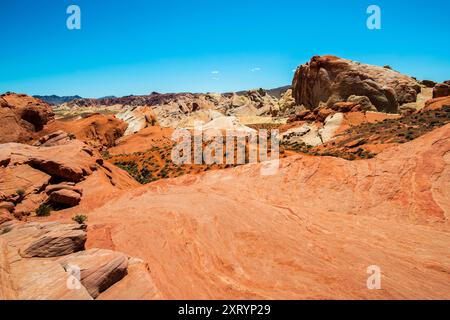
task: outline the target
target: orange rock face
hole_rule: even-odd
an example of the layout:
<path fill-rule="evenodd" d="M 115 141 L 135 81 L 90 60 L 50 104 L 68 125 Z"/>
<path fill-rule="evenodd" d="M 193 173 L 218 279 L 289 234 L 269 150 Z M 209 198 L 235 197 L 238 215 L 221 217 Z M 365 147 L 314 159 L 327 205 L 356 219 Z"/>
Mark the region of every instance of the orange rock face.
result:
<path fill-rule="evenodd" d="M 421 112 L 427 111 L 430 110 L 435 110 L 440 109 L 445 106 L 450 106 L 450 96 L 446 97 L 444 97 L 432 99 L 426 102 L 425 105 L 424 109 L 421 110 Z"/>
<path fill-rule="evenodd" d="M 128 125 L 123 121 L 116 118 L 112 115 L 107 115 L 95 114 L 85 118 L 71 121 L 54 121 L 47 125 L 42 133 L 44 135 L 58 131 L 66 132 L 72 135 L 76 138 L 96 148 L 109 147 L 114 146 L 116 140 L 123 136 Z"/>
<path fill-rule="evenodd" d="M 157 182 L 126 193 L 89 214 L 88 247 L 95 247 L 97 243 L 105 243 L 100 230 L 108 230 L 109 244 L 115 249 L 142 259 L 148 264 L 152 279 L 159 297 L 171 299 L 385 299 L 450 299 L 449 266 L 450 226 L 448 222 L 450 211 L 450 124 L 408 143 L 389 149 L 370 160 L 348 162 L 342 159 L 325 157 L 295 156 L 282 160 L 279 170 L 272 176 L 261 176 L 261 165 L 251 165 L 199 175 Z M 367 286 L 368 266 L 379 266 L 382 273 L 380 290 L 369 290 Z"/>
<path fill-rule="evenodd" d="M 46 123 L 53 119 L 54 115 L 52 110 L 49 105 L 42 101 L 26 95 L 20 94 L 9 93 L 0 95 L 0 143 L 15 142 L 25 142 L 33 139 L 35 133 L 41 130 Z"/>

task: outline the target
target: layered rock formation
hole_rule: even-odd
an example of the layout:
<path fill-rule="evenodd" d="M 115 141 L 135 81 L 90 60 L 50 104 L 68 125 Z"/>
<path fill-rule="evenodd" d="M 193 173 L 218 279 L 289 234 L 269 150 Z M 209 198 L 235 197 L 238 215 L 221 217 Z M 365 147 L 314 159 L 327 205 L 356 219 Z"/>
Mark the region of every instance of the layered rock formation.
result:
<path fill-rule="evenodd" d="M 85 250 L 86 236 L 85 226 L 77 224 L 45 223 L 30 223 L 8 222 L 0 225 L 0 300 L 90 300 L 98 298 L 102 293 L 109 294 L 115 294 L 115 290 L 110 287 L 126 279 L 130 290 L 133 290 L 133 285 L 130 286 L 127 276 L 129 266 L 146 268 L 142 261 L 129 257 L 122 253 L 104 249 L 93 249 Z M 141 291 L 143 287 L 150 292 L 153 288 L 153 284 L 143 278 L 141 282 L 137 287 Z M 111 288 L 111 293 L 107 292 Z"/>
<path fill-rule="evenodd" d="M 302 105 L 310 109 L 318 108 L 322 102 L 332 106 L 335 102 L 346 101 L 351 95 L 364 96 L 368 97 L 378 111 L 396 113 L 400 105 L 416 101 L 417 95 L 421 89 L 419 83 L 412 78 L 408 77 L 388 68 L 373 66 L 339 58 L 334 56 L 314 56 L 310 62 L 299 67 L 296 72 L 293 81 L 293 95 L 297 104 Z"/>
<path fill-rule="evenodd" d="M 143 129 L 147 127 L 156 125 L 157 121 L 156 122 L 156 117 L 153 111 L 150 107 L 134 107 L 126 110 L 116 115 L 117 118 L 123 120 L 127 124 L 127 128 L 124 134 L 129 135 L 136 133 Z"/>
<path fill-rule="evenodd" d="M 23 94 L 5 93 L 7 94 L 0 95 L 0 143 L 15 142 L 25 142 L 30 140 L 34 137 L 35 133 L 43 129 L 44 125 L 51 120 L 52 120 L 54 115 L 52 110 L 49 105 L 42 101 Z"/>
<path fill-rule="evenodd" d="M 38 214 L 43 210 L 60 209 L 75 206 L 81 202 L 83 195 L 83 185 L 87 183 L 87 189 L 92 188 L 91 183 L 95 184 L 96 188 L 113 189 L 119 189 L 138 185 L 132 178 L 118 168 L 103 162 L 99 153 L 82 142 L 77 140 L 57 140 L 57 143 L 46 146 L 37 147 L 14 143 L 0 144 L 0 205 L 17 218 L 21 219 L 34 213 Z M 4 220 L 10 220 L 12 216 L 4 216 Z M 96 194 L 89 194 L 89 197 L 95 198 Z M 46 211 L 40 214 L 48 214 Z"/>
<path fill-rule="evenodd" d="M 258 89 L 236 93 L 214 94 L 216 93 L 200 94 L 183 93 L 177 94 L 163 94 L 153 93 L 147 96 L 133 96 L 118 98 L 94 99 L 78 99 L 61 105 L 55 108 L 57 114 L 61 117 L 68 116 L 72 117 L 76 115 L 76 110 L 81 113 L 103 110 L 108 110 L 117 113 L 117 117 L 128 123 L 128 127 L 125 135 L 133 134 L 146 127 L 151 126 L 157 123 L 161 126 L 175 128 L 182 122 L 190 121 L 191 116 L 196 117 L 195 113 L 204 111 L 213 110 L 223 115 L 230 116 L 259 116 L 270 115 L 277 112 L 280 108 L 279 101 L 264 90 Z M 281 108 L 286 109 L 287 105 L 292 103 L 286 95 Z"/>

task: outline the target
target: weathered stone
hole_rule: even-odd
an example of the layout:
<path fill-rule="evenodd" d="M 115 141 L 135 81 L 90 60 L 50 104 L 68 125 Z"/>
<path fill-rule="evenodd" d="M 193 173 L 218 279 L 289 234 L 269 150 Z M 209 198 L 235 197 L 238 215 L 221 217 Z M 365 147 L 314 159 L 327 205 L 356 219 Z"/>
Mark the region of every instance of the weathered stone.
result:
<path fill-rule="evenodd" d="M 6 211 L 11 212 L 13 211 L 15 207 L 14 203 L 10 202 L 0 202 L 0 210 L 3 209 L 8 210 Z"/>
<path fill-rule="evenodd" d="M 59 261 L 64 267 L 73 266 L 77 268 L 81 271 L 81 282 L 93 298 L 95 298 L 101 293 L 120 280 L 127 274 L 128 258 L 125 254 L 103 249 L 90 249 L 61 258 Z"/>
<path fill-rule="evenodd" d="M 21 165 L 5 168 L 0 168 L 0 190 L 5 196 L 8 199 L 16 195 L 23 197 L 28 194 L 35 193 L 43 189 L 48 183 L 51 177 L 47 174 L 41 171 L 35 169 L 28 165 Z"/>
<path fill-rule="evenodd" d="M 72 207 L 78 205 L 81 200 L 81 194 L 73 190 L 64 189 L 60 189 L 52 192 L 49 197 L 48 202 L 67 206 Z"/>
<path fill-rule="evenodd" d="M 96 163 L 96 159 L 100 158 L 100 155 L 96 153 L 85 144 L 80 141 L 72 140 L 65 144 L 51 147 L 37 147 L 20 144 L 11 143 L 0 145 L 0 162 L 3 159 L 9 161 L 8 167 L 21 164 L 26 164 L 53 177 L 72 182 L 79 182 L 92 173 L 91 165 Z"/>
<path fill-rule="evenodd" d="M 61 227 L 55 228 L 37 238 L 37 239 L 27 244 L 20 249 L 20 253 L 22 257 L 30 258 L 33 257 L 57 257 L 73 253 L 84 249 L 84 247 L 86 240 L 86 232 L 79 227 L 79 225 L 61 225 Z"/>
<path fill-rule="evenodd" d="M 66 132 L 59 130 L 58 130 L 39 139 L 34 145 L 35 146 L 49 147 L 53 146 L 66 144 L 67 142 L 71 140 L 70 136 Z"/>
<path fill-rule="evenodd" d="M 77 186 L 76 188 L 74 183 L 59 183 L 61 184 L 54 185 L 50 185 L 45 189 L 45 193 L 50 194 L 56 191 L 63 190 L 68 190 L 73 191 L 81 195 L 82 195 L 82 189 L 78 187 Z"/>
<path fill-rule="evenodd" d="M 9 211 L 5 210 L 7 209 L 1 209 L 0 207 L 0 225 L 4 223 L 12 220 L 13 218 Z"/>
<path fill-rule="evenodd" d="M 362 111 L 372 111 L 376 112 L 377 111 L 376 107 L 372 104 L 369 98 L 365 96 L 357 96 L 353 95 L 349 97 L 348 96 L 347 102 L 351 102 L 356 103 L 361 106 Z"/>
<path fill-rule="evenodd" d="M 327 102 L 330 98 L 335 97 L 328 105 L 332 105 L 340 100 L 344 101 L 349 97 L 353 95 L 362 96 L 367 96 L 371 102 L 379 111 L 392 112 L 397 112 L 399 105 L 410 102 L 416 101 L 417 95 L 420 91 L 420 85 L 413 79 L 397 72 L 386 68 L 362 64 L 332 56 L 314 56 L 310 62 L 298 68 L 294 77 L 293 84 L 293 95 L 297 104 L 302 104 L 311 109 L 317 108 L 321 102 Z"/>
<path fill-rule="evenodd" d="M 35 212 L 40 206 L 47 198 L 46 194 L 40 193 L 38 194 L 33 194 L 26 196 L 26 198 L 15 207 L 14 211 L 14 215 L 20 220 L 23 216 L 27 216 Z"/>
<path fill-rule="evenodd" d="M 434 87 L 437 83 L 431 80 L 423 80 L 419 83 L 428 88 L 434 88 Z"/>
<path fill-rule="evenodd" d="M 53 119 L 54 114 L 50 106 L 42 101 L 29 96 L 10 93 L 0 95 L 0 143 L 15 142 L 25 142 L 31 140 L 35 132 L 40 131 L 46 123 Z"/>
<path fill-rule="evenodd" d="M 436 85 L 433 90 L 433 98 L 439 98 L 443 97 L 450 96 L 450 84 L 442 83 Z"/>

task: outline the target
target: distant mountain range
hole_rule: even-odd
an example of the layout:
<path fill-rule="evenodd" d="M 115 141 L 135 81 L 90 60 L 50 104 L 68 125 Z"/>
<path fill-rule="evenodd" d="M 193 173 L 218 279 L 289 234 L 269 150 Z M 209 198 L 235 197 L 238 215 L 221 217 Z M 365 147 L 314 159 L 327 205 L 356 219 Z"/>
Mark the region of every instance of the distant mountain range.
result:
<path fill-rule="evenodd" d="M 78 95 L 72 96 L 43 95 L 45 96 L 38 95 L 32 96 L 42 100 L 51 105 L 58 105 L 72 101 L 80 99 L 92 101 L 93 100 L 113 100 L 113 101 L 122 99 L 123 100 L 128 100 L 134 98 L 139 99 L 137 98 L 156 96 L 161 94 L 153 93 L 149 96 L 136 96 L 132 95 L 119 98 L 113 95 L 109 96 L 102 97 L 97 99 L 86 99 Z M 290 85 L 272 89 L 264 89 L 265 92 L 270 95 L 279 99 L 288 89 L 292 89 Z M 240 91 L 235 93 L 239 95 L 244 95 L 249 91 Z M 168 94 L 166 94 L 161 96 L 165 96 Z M 173 95 L 172 93 L 167 95 Z"/>
<path fill-rule="evenodd" d="M 45 96 L 35 95 L 34 97 L 38 99 L 42 100 L 51 105 L 58 105 L 67 102 L 77 99 L 81 99 L 83 98 L 77 95 L 75 96 L 65 96 L 49 95 Z"/>

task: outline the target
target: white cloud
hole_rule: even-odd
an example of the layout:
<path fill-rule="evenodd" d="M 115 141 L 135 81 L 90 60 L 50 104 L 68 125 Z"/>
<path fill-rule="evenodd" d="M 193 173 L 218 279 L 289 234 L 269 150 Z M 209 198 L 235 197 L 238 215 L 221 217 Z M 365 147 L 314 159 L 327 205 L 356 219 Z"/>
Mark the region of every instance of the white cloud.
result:
<path fill-rule="evenodd" d="M 253 68 L 252 67 L 251 72 L 257 72 L 261 71 L 261 68 L 257 67 Z"/>
<path fill-rule="evenodd" d="M 211 74 L 217 74 L 215 75 L 220 74 L 220 72 L 216 70 L 214 71 L 212 71 Z"/>

